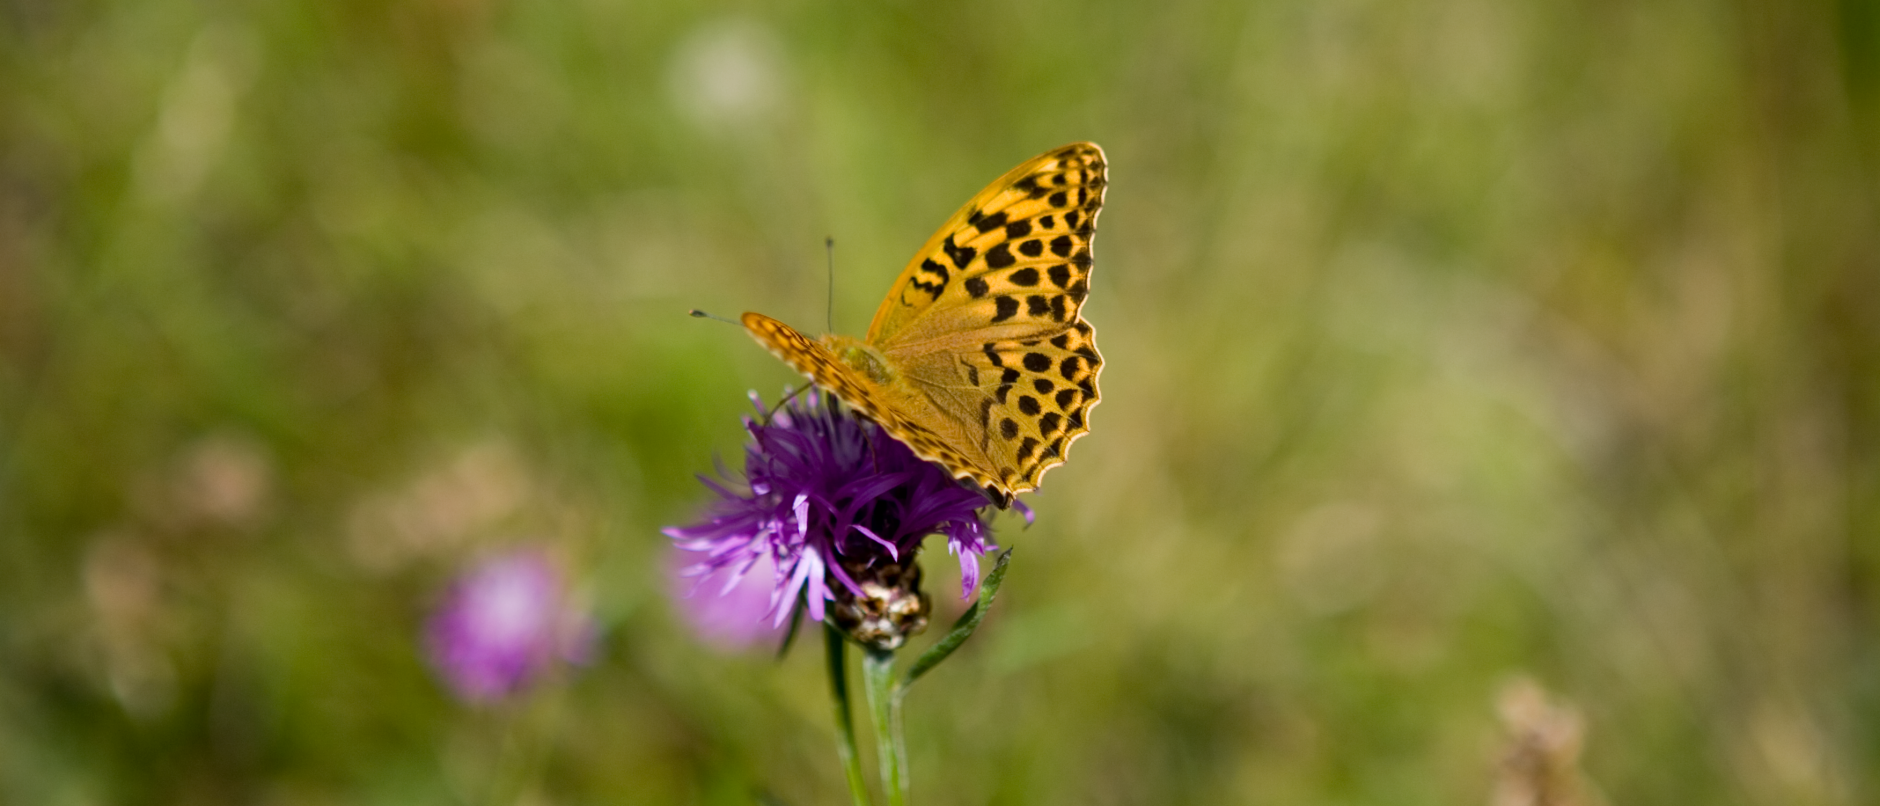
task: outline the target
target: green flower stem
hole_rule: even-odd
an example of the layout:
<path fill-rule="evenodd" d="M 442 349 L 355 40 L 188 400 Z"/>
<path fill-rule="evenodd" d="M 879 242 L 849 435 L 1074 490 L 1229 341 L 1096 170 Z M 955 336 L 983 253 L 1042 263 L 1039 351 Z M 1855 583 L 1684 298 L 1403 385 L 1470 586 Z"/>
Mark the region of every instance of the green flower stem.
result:
<path fill-rule="evenodd" d="M 902 688 L 896 684 L 893 673 L 894 653 L 888 650 L 866 649 L 863 662 L 866 691 L 872 714 L 880 762 L 882 785 L 887 794 L 889 806 L 906 806 L 908 785 L 906 752 L 901 725 Z"/>
<path fill-rule="evenodd" d="M 838 630 L 825 624 L 826 650 L 838 743 L 838 753 L 843 766 L 854 806 L 871 806 L 858 755 L 846 678 L 846 640 Z"/>
<path fill-rule="evenodd" d="M 979 600 L 959 619 L 945 637 L 917 659 L 906 675 L 897 681 L 894 672 L 894 651 L 865 648 L 863 663 L 865 689 L 877 741 L 882 783 L 890 806 L 907 806 L 909 785 L 907 757 L 902 725 L 903 701 L 912 682 L 942 662 L 974 633 L 987 614 L 1004 579 L 1011 553 L 1009 549 L 1000 556 L 982 584 Z M 856 806 L 867 806 L 868 800 L 857 757 L 845 677 L 845 639 L 834 627 L 825 625 L 830 673 L 839 737 L 839 749 L 848 777 L 852 795 Z"/>

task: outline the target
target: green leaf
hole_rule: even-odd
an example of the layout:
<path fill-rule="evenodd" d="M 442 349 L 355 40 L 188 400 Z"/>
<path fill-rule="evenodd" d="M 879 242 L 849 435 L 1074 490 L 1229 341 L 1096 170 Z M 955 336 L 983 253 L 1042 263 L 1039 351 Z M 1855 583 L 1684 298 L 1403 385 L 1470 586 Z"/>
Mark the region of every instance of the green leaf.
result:
<path fill-rule="evenodd" d="M 979 600 L 961 616 L 948 634 L 919 657 L 909 669 L 899 688 L 905 690 L 912 682 L 932 669 L 949 656 L 973 634 L 989 610 L 1003 581 L 1012 551 L 1008 549 L 997 557 L 994 567 L 982 583 Z"/>
<path fill-rule="evenodd" d="M 778 648 L 776 655 L 777 660 L 782 661 L 786 656 L 798 633 L 803 614 L 804 606 L 803 600 L 799 597 L 792 609 L 788 628 Z"/>

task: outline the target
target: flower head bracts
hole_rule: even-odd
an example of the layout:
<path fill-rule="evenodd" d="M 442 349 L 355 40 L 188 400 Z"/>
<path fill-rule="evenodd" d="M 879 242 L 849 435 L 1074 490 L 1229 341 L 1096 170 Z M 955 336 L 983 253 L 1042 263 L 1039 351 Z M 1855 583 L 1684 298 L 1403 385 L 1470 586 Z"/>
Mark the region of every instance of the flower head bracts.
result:
<path fill-rule="evenodd" d="M 767 555 L 776 569 L 769 611 L 775 623 L 782 624 L 802 594 L 811 619 L 823 620 L 825 600 L 836 598 L 828 585 L 840 585 L 856 596 L 863 591 L 849 569 L 911 562 L 924 536 L 937 533 L 947 536 L 949 551 L 961 559 L 963 598 L 972 596 L 978 584 L 978 556 L 997 548 L 979 511 L 989 503 L 984 494 L 959 483 L 938 466 L 924 461 L 869 422 L 847 412 L 812 388 L 776 412 L 769 422 L 745 418 L 751 444 L 747 445 L 743 484 L 700 477 L 718 496 L 703 523 L 663 530 L 683 549 L 703 555 L 683 573 L 726 580 L 714 594 L 729 590 Z M 721 466 L 718 475 L 728 480 L 731 474 Z"/>

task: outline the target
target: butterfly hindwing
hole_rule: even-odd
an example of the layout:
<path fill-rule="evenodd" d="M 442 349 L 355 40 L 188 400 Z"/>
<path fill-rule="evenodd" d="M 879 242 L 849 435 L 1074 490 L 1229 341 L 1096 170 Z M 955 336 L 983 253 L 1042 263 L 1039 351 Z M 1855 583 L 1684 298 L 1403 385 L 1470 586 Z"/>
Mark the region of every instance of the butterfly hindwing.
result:
<path fill-rule="evenodd" d="M 1071 443 L 1089 431 L 1088 414 L 1100 399 L 1097 382 L 1103 361 L 1094 344 L 1094 329 L 1081 320 L 1065 331 L 1045 339 L 989 343 L 965 360 L 972 368 L 969 375 L 979 381 L 981 396 L 975 413 L 981 430 L 981 446 L 999 479 L 999 488 L 1018 493 L 1036 489 L 1044 472 L 1064 462 Z"/>

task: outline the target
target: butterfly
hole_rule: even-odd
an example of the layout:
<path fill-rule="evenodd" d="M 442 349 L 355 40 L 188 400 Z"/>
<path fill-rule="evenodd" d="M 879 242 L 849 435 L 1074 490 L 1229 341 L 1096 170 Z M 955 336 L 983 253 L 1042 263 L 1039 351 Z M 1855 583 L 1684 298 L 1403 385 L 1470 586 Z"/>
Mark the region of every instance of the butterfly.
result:
<path fill-rule="evenodd" d="M 1056 148 L 1023 162 L 977 193 L 933 234 L 895 280 L 863 339 L 831 334 L 815 340 L 770 317 L 747 311 L 740 321 L 760 344 L 928 461 L 937 463 L 957 478 L 977 483 L 1002 509 L 1018 494 L 1036 489 L 1044 472 L 1064 462 L 1071 443 L 1088 432 L 1090 411 L 1100 400 L 1097 382 L 1103 361 L 1081 309 L 1089 291 L 1094 231 L 1107 183 L 1105 155 L 1095 143 L 1079 142 Z"/>

